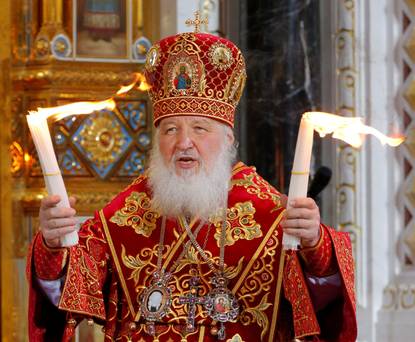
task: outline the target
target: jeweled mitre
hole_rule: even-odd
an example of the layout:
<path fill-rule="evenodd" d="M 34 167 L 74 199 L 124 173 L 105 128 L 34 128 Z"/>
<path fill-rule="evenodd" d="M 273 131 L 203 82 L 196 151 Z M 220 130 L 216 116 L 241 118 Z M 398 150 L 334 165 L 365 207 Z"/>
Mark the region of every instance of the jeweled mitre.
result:
<path fill-rule="evenodd" d="M 226 123 L 233 127 L 235 109 L 239 101 L 245 84 L 246 76 L 245 62 L 241 51 L 230 41 L 220 37 L 204 33 L 181 33 L 161 40 L 150 49 L 147 55 L 145 70 L 147 81 L 151 86 L 149 94 L 153 104 L 155 126 L 163 118 L 171 116 L 184 115 L 195 115 L 213 118 Z"/>

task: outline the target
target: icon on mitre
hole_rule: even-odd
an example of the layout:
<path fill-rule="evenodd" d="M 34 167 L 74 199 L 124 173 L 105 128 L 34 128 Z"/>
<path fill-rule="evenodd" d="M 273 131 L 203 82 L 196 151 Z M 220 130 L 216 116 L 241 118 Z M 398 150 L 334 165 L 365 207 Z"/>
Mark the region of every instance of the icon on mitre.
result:
<path fill-rule="evenodd" d="M 189 76 L 189 69 L 187 65 L 185 64 L 179 64 L 176 71 L 176 75 L 174 79 L 174 85 L 175 89 L 180 90 L 186 90 L 190 88 L 192 83 L 191 76 L 190 74 Z"/>

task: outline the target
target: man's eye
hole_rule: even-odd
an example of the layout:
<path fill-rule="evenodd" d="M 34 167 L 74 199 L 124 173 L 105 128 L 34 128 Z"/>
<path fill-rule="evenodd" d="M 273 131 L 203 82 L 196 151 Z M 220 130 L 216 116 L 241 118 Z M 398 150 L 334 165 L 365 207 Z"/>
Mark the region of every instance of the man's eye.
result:
<path fill-rule="evenodd" d="M 176 127 L 171 127 L 169 128 L 168 128 L 165 130 L 165 134 L 171 134 L 175 132 L 176 132 L 177 128 L 176 130 Z"/>
<path fill-rule="evenodd" d="M 204 127 L 200 126 L 196 126 L 194 129 L 199 132 L 205 132 L 208 130 Z"/>

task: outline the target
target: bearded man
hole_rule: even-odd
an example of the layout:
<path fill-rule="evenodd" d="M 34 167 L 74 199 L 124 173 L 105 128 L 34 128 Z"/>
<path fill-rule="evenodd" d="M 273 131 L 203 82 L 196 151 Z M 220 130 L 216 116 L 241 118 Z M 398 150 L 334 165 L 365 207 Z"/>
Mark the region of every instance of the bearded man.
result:
<path fill-rule="evenodd" d="M 70 340 L 79 321 L 86 318 L 104 326 L 105 341 L 229 341 L 233 342 L 310 340 L 315 341 L 354 341 L 356 337 L 353 263 L 349 237 L 320 223 L 319 209 L 311 198 L 296 198 L 285 211 L 284 197 L 256 173 L 255 169 L 237 161 L 233 125 L 235 107 L 239 101 L 246 77 L 244 60 L 238 48 L 228 40 L 204 33 L 185 33 L 163 39 L 150 49 L 146 64 L 146 77 L 151 86 L 149 93 L 154 111 L 155 136 L 148 170 L 81 227 L 78 245 L 68 248 L 61 248 L 60 237 L 75 230 L 75 209 L 57 208 L 58 196 L 51 196 L 42 200 L 39 216 L 41 232 L 35 237 L 29 257 L 28 269 L 30 284 L 30 337 L 32 341 Z M 189 65 L 190 89 L 178 89 L 174 85 L 176 65 Z M 282 247 L 282 233 L 293 234 L 301 239 L 301 250 L 285 252 Z"/>

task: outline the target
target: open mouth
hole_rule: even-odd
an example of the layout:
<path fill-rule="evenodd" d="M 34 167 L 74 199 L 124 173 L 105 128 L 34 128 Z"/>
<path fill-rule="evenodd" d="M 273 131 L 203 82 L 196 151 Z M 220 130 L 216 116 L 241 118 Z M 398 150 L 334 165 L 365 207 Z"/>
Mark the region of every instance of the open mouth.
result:
<path fill-rule="evenodd" d="M 178 159 L 180 162 L 190 162 L 195 161 L 195 159 L 190 157 L 182 157 Z"/>
<path fill-rule="evenodd" d="M 196 166 L 197 166 L 198 160 L 195 158 L 188 156 L 182 156 L 176 159 L 176 165 L 177 165 L 182 168 L 192 168 Z"/>

